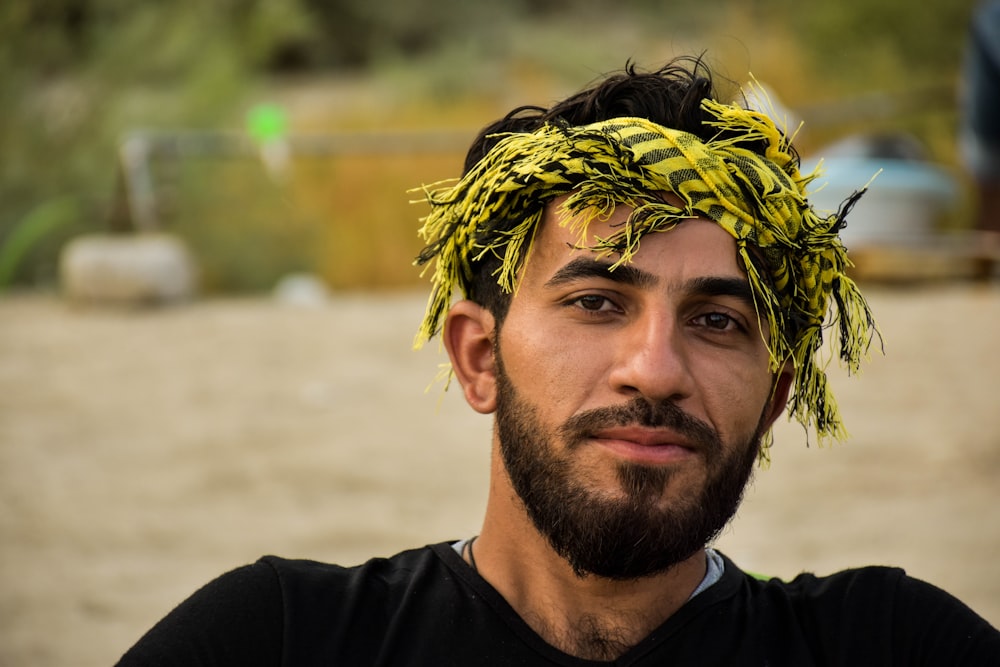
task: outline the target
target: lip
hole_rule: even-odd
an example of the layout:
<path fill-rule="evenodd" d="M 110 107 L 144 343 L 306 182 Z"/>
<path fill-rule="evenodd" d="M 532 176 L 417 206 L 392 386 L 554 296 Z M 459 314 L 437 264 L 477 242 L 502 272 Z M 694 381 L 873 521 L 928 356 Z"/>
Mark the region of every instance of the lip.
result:
<path fill-rule="evenodd" d="M 697 451 L 687 439 L 675 432 L 669 430 L 651 429 L 636 427 L 624 427 L 603 430 L 593 434 L 592 441 L 610 451 L 616 456 L 633 462 L 650 465 L 662 465 L 678 462 L 696 455 Z"/>

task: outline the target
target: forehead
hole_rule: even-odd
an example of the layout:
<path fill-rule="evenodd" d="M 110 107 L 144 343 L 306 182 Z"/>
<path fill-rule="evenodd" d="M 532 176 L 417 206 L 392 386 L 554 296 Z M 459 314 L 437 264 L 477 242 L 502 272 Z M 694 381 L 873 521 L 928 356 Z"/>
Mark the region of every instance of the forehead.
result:
<path fill-rule="evenodd" d="M 657 278 L 669 281 L 681 281 L 706 276 L 746 278 L 746 273 L 739 261 L 735 239 L 719 225 L 705 218 L 691 218 L 668 230 L 647 233 L 643 236 L 630 264 Z M 616 207 L 610 215 L 590 222 L 583 236 L 574 221 L 559 210 L 562 199 L 557 199 L 548 204 L 533 243 L 525 269 L 524 280 L 543 280 L 561 267 L 583 255 L 592 257 L 596 261 L 615 262 L 619 257 L 615 255 L 602 258 L 592 248 L 599 239 L 608 237 L 620 232 L 632 209 L 622 205 Z"/>

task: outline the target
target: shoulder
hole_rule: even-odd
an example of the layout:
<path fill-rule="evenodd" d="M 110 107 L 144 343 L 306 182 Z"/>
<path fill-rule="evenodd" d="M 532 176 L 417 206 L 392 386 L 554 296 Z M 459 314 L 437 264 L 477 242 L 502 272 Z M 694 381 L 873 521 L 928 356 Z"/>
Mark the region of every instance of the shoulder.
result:
<path fill-rule="evenodd" d="M 831 574 L 822 576 L 811 573 L 802 573 L 787 581 L 776 578 L 765 578 L 753 575 L 752 577 L 762 591 L 771 592 L 778 591 L 802 603 L 817 604 L 832 602 L 864 605 L 871 601 L 884 601 L 900 587 L 907 588 L 911 582 L 918 581 L 907 576 L 904 570 L 894 567 L 869 566 L 844 570 Z"/>
<path fill-rule="evenodd" d="M 390 557 L 376 557 L 356 566 L 343 566 L 309 560 L 292 560 L 271 556 L 263 557 L 259 563 L 272 569 L 279 585 L 285 610 L 308 610 L 309 616 L 321 623 L 342 623 L 353 625 L 362 620 L 378 625 L 408 597 L 420 590 L 424 596 L 437 593 L 447 580 L 449 571 L 441 555 L 449 550 L 448 545 L 435 545 L 404 551 Z M 306 618 L 300 613 L 296 613 L 297 618 Z"/>
<path fill-rule="evenodd" d="M 264 563 L 259 562 L 229 571 L 205 585 L 177 606 L 145 634 L 119 661 L 119 667 L 166 665 L 212 666 L 229 664 L 258 665 L 278 664 L 280 658 L 283 618 L 281 592 L 274 571 Z"/>
<path fill-rule="evenodd" d="M 901 568 L 873 566 L 849 569 L 825 576 L 803 573 L 786 582 L 776 578 L 766 579 L 744 573 L 727 560 L 727 570 L 731 566 L 740 591 L 737 598 L 748 614 L 764 624 L 796 629 L 806 643 L 819 649 L 823 654 L 857 658 L 879 656 L 880 664 L 939 664 L 962 665 L 1000 664 L 1000 633 L 961 601 L 938 587 L 908 575 Z"/>
<path fill-rule="evenodd" d="M 275 556 L 264 556 L 254 567 L 265 567 L 272 572 L 285 596 L 309 593 L 314 594 L 342 595 L 345 590 L 360 586 L 369 589 L 391 590 L 399 585 L 407 585 L 412 578 L 426 572 L 440 570 L 443 566 L 436 551 L 448 545 L 435 545 L 404 551 L 390 557 L 379 557 L 373 558 L 360 565 L 344 566 L 312 560 L 282 558 Z"/>
<path fill-rule="evenodd" d="M 374 558 L 360 565 L 347 567 L 305 560 L 289 560 L 268 556 L 260 562 L 272 569 L 280 587 L 284 616 L 285 664 L 376 664 L 395 651 L 412 652 L 421 647 L 421 657 L 429 651 L 442 651 L 422 661 L 410 658 L 410 664 L 441 664 L 442 657 L 448 654 L 449 638 L 458 635 L 450 631 L 459 617 L 458 605 L 472 596 L 468 587 L 455 572 L 460 559 L 446 543 L 402 552 L 389 558 Z M 427 643 L 429 637 L 436 637 L 440 641 Z"/>
<path fill-rule="evenodd" d="M 231 570 L 211 581 L 180 604 L 143 636 L 119 662 L 120 667 L 164 665 L 208 666 L 238 664 L 247 666 L 284 664 L 282 658 L 310 656 L 333 634 L 341 634 L 344 643 L 368 621 L 373 628 L 384 624 L 386 615 L 414 579 L 443 566 L 431 546 L 400 553 L 390 558 L 375 558 L 360 566 L 348 567 L 308 560 L 296 560 L 266 556 L 254 563 Z"/>
<path fill-rule="evenodd" d="M 804 572 L 789 580 L 757 573 L 745 572 L 726 556 L 722 555 L 725 567 L 723 579 L 729 592 L 740 592 L 741 596 L 753 600 L 782 600 L 789 605 L 806 608 L 821 607 L 827 604 L 840 607 L 847 605 L 863 605 L 872 600 L 881 603 L 893 596 L 899 587 L 908 588 L 913 584 L 924 583 L 907 576 L 904 570 L 895 567 L 873 566 L 847 569 L 825 576 Z"/>

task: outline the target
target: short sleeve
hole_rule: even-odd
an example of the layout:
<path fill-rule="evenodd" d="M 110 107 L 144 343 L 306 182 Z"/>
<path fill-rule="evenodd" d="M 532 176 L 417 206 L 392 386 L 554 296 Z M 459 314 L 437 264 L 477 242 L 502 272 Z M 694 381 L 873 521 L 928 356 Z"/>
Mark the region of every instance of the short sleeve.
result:
<path fill-rule="evenodd" d="M 929 583 L 909 577 L 902 577 L 898 583 L 895 599 L 895 621 L 896 645 L 903 653 L 897 663 L 905 665 L 991 667 L 1000 666 L 1000 632 L 961 601 L 945 591 Z"/>
<path fill-rule="evenodd" d="M 281 660 L 283 627 L 282 594 L 277 575 L 271 566 L 262 561 L 226 573 L 199 590 L 173 610 L 140 639 L 117 663 L 117 667 L 277 667 Z"/>

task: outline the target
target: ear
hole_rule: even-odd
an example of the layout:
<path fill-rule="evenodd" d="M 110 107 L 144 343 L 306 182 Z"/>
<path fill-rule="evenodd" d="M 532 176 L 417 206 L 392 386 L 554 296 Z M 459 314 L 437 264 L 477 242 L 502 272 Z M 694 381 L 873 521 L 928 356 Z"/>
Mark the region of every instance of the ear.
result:
<path fill-rule="evenodd" d="M 455 375 L 462 387 L 467 403 L 479 413 L 488 414 L 496 410 L 496 383 L 494 349 L 495 322 L 491 313 L 483 307 L 469 300 L 463 300 L 454 304 L 450 310 L 444 325 L 443 338 Z"/>
<path fill-rule="evenodd" d="M 777 419 L 783 412 L 786 406 L 791 388 L 794 378 L 794 368 L 792 362 L 786 362 L 775 379 L 771 398 L 766 410 L 764 425 L 766 426 L 765 430 L 770 428 Z"/>

